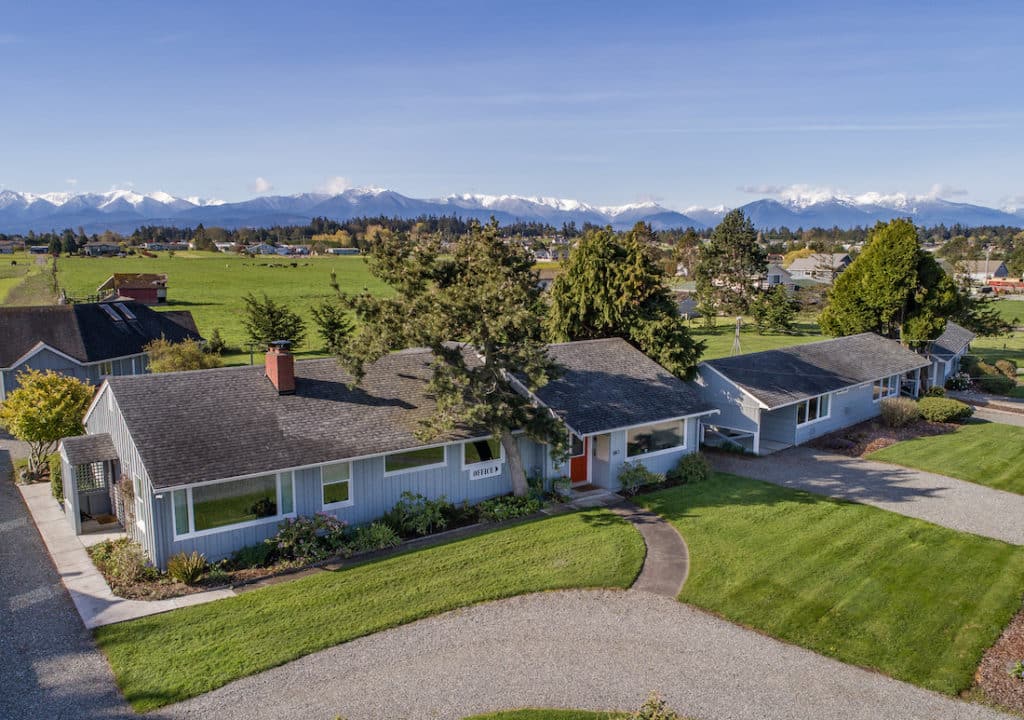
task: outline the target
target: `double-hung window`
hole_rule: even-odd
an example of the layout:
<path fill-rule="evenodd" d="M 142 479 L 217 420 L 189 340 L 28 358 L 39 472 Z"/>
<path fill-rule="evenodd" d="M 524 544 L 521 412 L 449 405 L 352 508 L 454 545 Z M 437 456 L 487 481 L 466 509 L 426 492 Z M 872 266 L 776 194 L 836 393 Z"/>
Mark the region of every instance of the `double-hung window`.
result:
<path fill-rule="evenodd" d="M 828 418 L 830 414 L 830 395 L 826 394 L 814 397 L 797 404 L 797 424 L 798 426 Z"/>
<path fill-rule="evenodd" d="M 322 504 L 324 509 L 331 509 L 349 506 L 353 504 L 351 481 L 351 462 L 341 462 L 323 466 L 321 470 Z"/>
<path fill-rule="evenodd" d="M 873 384 L 873 400 L 877 402 L 884 398 L 893 397 L 898 395 L 900 387 L 899 375 L 894 375 L 877 380 Z"/>
<path fill-rule="evenodd" d="M 211 533 L 276 520 L 295 515 L 293 473 L 289 471 L 262 475 L 241 479 L 202 484 L 172 491 L 172 507 L 175 537 Z"/>

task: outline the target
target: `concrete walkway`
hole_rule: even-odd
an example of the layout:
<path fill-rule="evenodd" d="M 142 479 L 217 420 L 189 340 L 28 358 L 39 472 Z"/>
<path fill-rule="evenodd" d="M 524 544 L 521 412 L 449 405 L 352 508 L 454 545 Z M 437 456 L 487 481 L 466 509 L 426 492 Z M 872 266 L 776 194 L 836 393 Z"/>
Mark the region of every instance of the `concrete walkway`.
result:
<path fill-rule="evenodd" d="M 936 474 L 875 461 L 847 457 L 807 447 L 796 447 L 762 459 L 717 453 L 709 456 L 712 465 L 717 470 L 823 495 L 867 504 L 957 530 L 997 539 L 1024 546 L 1024 496 Z"/>
<path fill-rule="evenodd" d="M 231 589 L 207 591 L 170 599 L 145 601 L 125 599 L 115 596 L 89 557 L 81 540 L 77 537 L 56 501 L 51 497 L 49 484 L 32 484 L 18 487 L 57 570 L 58 575 L 66 588 L 86 628 L 91 628 L 169 611 L 177 608 L 204 603 L 235 595 Z"/>
<path fill-rule="evenodd" d="M 1010 716 L 921 689 L 764 636 L 665 597 L 643 592 L 601 591 L 568 591 L 533 594 L 451 612 L 330 648 L 146 716 L 171 720 L 239 720 L 260 717 L 294 719 L 345 717 L 349 720 L 389 718 L 424 718 L 458 720 L 472 714 L 524 706 L 590 709 L 633 709 L 655 689 L 680 713 L 705 720 L 1005 720 Z"/>
<path fill-rule="evenodd" d="M 630 521 L 641 534 L 646 545 L 646 555 L 641 572 L 632 586 L 631 590 L 648 592 L 674 599 L 678 596 L 687 578 L 689 569 L 689 556 L 687 546 L 675 527 L 656 514 L 638 507 L 627 501 L 623 500 L 608 506 L 612 511 Z"/>

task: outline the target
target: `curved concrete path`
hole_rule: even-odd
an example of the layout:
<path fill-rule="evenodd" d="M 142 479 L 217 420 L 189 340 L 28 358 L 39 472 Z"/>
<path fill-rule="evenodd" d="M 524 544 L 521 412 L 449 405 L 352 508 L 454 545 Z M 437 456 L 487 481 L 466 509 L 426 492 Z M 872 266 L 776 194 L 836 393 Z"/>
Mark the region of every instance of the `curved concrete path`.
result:
<path fill-rule="evenodd" d="M 646 556 L 640 573 L 630 590 L 644 591 L 674 599 L 678 596 L 687 578 L 689 569 L 689 560 L 688 549 L 682 537 L 674 527 L 660 516 L 624 500 L 609 506 L 609 509 L 631 522 L 641 534 L 646 544 Z"/>
<path fill-rule="evenodd" d="M 717 453 L 709 456 L 712 466 L 717 470 L 831 497 L 863 503 L 960 531 L 997 539 L 1024 546 L 1024 496 L 932 473 L 876 461 L 854 458 L 805 447 L 795 447 L 761 459 Z"/>
<path fill-rule="evenodd" d="M 658 690 L 677 711 L 702 720 L 988 720 L 1010 718 L 992 710 L 933 693 L 766 637 L 665 597 L 643 592 L 601 591 L 566 591 L 534 594 L 454 611 L 328 649 L 146 716 L 155 718 L 229 720 L 262 717 L 303 720 L 341 716 L 349 720 L 389 718 L 430 718 L 456 720 L 475 713 L 522 706 L 622 709 L 637 707 L 651 690 Z"/>

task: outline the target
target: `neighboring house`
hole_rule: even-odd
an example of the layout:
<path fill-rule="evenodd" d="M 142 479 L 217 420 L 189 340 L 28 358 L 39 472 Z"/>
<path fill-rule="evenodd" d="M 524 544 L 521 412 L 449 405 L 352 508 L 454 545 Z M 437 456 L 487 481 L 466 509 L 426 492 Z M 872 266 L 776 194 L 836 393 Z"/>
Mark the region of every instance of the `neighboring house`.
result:
<path fill-rule="evenodd" d="M 115 255 L 122 252 L 120 245 L 114 243 L 110 243 L 99 241 L 89 241 L 79 250 L 86 255 L 91 256 Z"/>
<path fill-rule="evenodd" d="M 797 258 L 790 264 L 788 271 L 792 280 L 809 280 L 821 283 L 831 284 L 839 274 L 849 266 L 852 261 L 849 255 L 844 253 L 817 253 L 807 257 Z"/>
<path fill-rule="evenodd" d="M 793 279 L 790 272 L 777 263 L 769 263 L 766 272 L 762 277 L 761 284 L 761 289 L 770 289 L 778 285 L 782 285 L 791 291 L 794 287 Z"/>
<path fill-rule="evenodd" d="M 676 295 L 677 305 L 678 314 L 686 319 L 696 319 L 702 317 L 696 297 L 691 294 Z"/>
<path fill-rule="evenodd" d="M 266 255 L 277 254 L 278 250 L 276 246 L 265 243 L 258 243 L 251 245 L 245 246 L 244 251 L 251 255 Z"/>
<path fill-rule="evenodd" d="M 183 311 L 173 314 L 156 312 L 134 301 L 123 302 L 21 307 L 0 307 L 0 397 L 1 402 L 17 385 L 16 375 L 25 369 L 53 370 L 97 384 L 106 376 L 139 374 L 147 371 L 148 362 L 143 347 L 160 336 L 176 342 L 191 338 L 200 340 L 190 313 Z"/>
<path fill-rule="evenodd" d="M 703 400 L 721 412 L 711 425 L 706 425 L 704 441 L 711 446 L 732 442 L 755 454 L 768 454 L 880 415 L 880 400 L 905 392 L 916 397 L 921 386 L 922 370 L 930 365 L 929 360 L 893 341 L 871 332 L 791 347 L 707 361 L 699 365 L 697 382 Z"/>
<path fill-rule="evenodd" d="M 931 361 L 928 378 L 928 385 L 933 386 L 944 387 L 946 381 L 960 370 L 960 363 L 963 356 L 968 352 L 970 344 L 976 337 L 974 333 L 958 324 L 948 320 L 944 331 L 940 337 L 930 343 L 927 350 L 927 357 Z"/>
<path fill-rule="evenodd" d="M 49 245 L 35 245 L 33 246 L 29 246 L 28 250 L 32 254 L 49 254 Z"/>
<path fill-rule="evenodd" d="M 359 248 L 347 248 L 333 247 L 335 248 L 330 248 L 326 251 L 333 255 L 356 255 L 360 254 Z"/>
<path fill-rule="evenodd" d="M 145 273 L 134 274 L 126 273 L 115 273 L 97 288 L 98 295 L 104 299 L 112 297 L 129 298 L 147 305 L 162 304 L 167 302 L 167 274 Z"/>
<path fill-rule="evenodd" d="M 428 390 L 433 356 L 426 348 L 392 353 L 371 364 L 357 387 L 334 358 L 296 361 L 286 348 L 268 350 L 266 367 L 245 367 L 106 379 L 85 416 L 86 436 L 64 439 L 61 450 L 66 478 L 84 478 L 82 489 L 65 482 L 67 516 L 81 533 L 81 512 L 115 512 L 159 568 L 175 553 L 199 551 L 212 561 L 272 536 L 283 518 L 326 512 L 351 524 L 369 523 L 390 510 L 405 490 L 455 502 L 476 502 L 512 491 L 503 447 L 484 430 L 462 427 L 426 444 L 415 433 L 436 408 Z M 565 421 L 576 456 L 559 465 L 552 459 L 548 447 L 517 435 L 526 473 L 550 478 L 568 476 L 576 483 L 615 488 L 624 461 L 638 462 L 661 473 L 698 447 L 699 417 L 714 411 L 702 404 L 693 389 L 619 338 L 552 345 L 550 355 L 564 367 L 564 374 L 531 396 Z M 129 497 L 112 488 L 122 476 L 133 487 Z M 466 362 L 480 361 L 466 348 Z"/>
<path fill-rule="evenodd" d="M 219 242 L 214 244 L 217 251 L 225 253 L 234 252 L 236 247 L 236 243 L 228 242 Z"/>
<path fill-rule="evenodd" d="M 983 284 L 989 280 L 1009 277 L 1009 271 L 1004 261 L 995 259 L 983 260 L 967 260 L 956 263 L 955 268 L 956 274 L 960 277 L 966 277 L 975 282 Z"/>
<path fill-rule="evenodd" d="M 559 267 L 545 267 L 538 270 L 538 280 L 537 285 L 541 290 L 546 291 L 550 289 L 555 279 L 562 273 L 562 269 Z"/>
<path fill-rule="evenodd" d="M 148 251 L 184 251 L 189 249 L 189 242 L 164 241 L 160 241 L 158 242 L 148 242 L 141 245 L 142 248 Z"/>

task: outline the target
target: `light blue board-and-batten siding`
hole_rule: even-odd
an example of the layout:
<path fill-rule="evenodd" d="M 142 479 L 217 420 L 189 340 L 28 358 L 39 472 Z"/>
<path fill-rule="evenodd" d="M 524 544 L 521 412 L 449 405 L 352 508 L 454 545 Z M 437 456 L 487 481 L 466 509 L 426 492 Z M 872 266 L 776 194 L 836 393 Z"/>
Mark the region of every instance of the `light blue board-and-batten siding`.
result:
<path fill-rule="evenodd" d="M 17 388 L 17 374 L 28 369 L 43 371 L 51 370 L 86 381 L 96 386 L 102 382 L 101 363 L 82 364 L 58 354 L 47 348 L 43 348 L 21 364 L 0 371 L 0 380 L 3 384 L 1 398 Z M 124 375 L 141 374 L 148 369 L 148 357 L 144 354 L 111 361 L 111 375 Z"/>
<path fill-rule="evenodd" d="M 153 492 L 148 474 L 117 405 L 116 398 L 108 386 L 104 386 L 94 401 L 95 405 L 86 422 L 86 434 L 96 434 L 109 433 L 118 455 L 121 475 L 138 478 L 141 488 L 142 498 L 149 498 Z M 141 524 L 125 530 L 140 542 L 150 558 L 156 562 L 158 549 L 154 539 L 159 531 L 159 526 L 154 524 L 154 519 L 159 523 L 160 517 L 154 518 L 153 507 L 147 502 L 142 502 L 141 507 L 142 511 Z"/>
<path fill-rule="evenodd" d="M 421 494 L 433 500 L 444 495 L 452 503 L 474 503 L 512 491 L 507 462 L 503 465 L 501 475 L 475 480 L 469 479 L 469 471 L 462 469 L 462 443 L 452 443 L 447 446 L 447 460 L 445 467 L 384 476 L 384 456 L 352 461 L 350 490 L 353 503 L 347 507 L 324 510 L 322 503 L 321 472 L 319 467 L 294 471 L 296 515 L 307 517 L 323 510 L 352 525 L 366 524 L 384 515 L 399 501 L 404 491 Z M 156 537 L 152 557 L 155 564 L 163 568 L 168 558 L 176 553 L 198 551 L 212 561 L 225 557 L 244 547 L 260 543 L 275 534 L 280 520 L 270 519 L 263 523 L 175 541 L 173 530 L 172 494 L 170 489 L 157 493 L 153 500 Z M 521 436 L 518 440 L 527 475 L 541 463 L 547 449 Z"/>
<path fill-rule="evenodd" d="M 881 413 L 880 403 L 873 402 L 873 383 L 867 383 L 838 391 L 831 394 L 831 408 L 830 417 L 824 420 L 807 424 L 796 428 L 796 442 L 800 444 L 842 428 L 850 426 L 877 416 Z"/>
<path fill-rule="evenodd" d="M 710 368 L 700 366 L 695 382 L 702 400 L 718 410 L 719 414 L 706 419 L 708 424 L 729 428 L 745 432 L 756 432 L 759 426 L 759 413 L 760 407 L 754 399 L 742 391 L 735 385 Z"/>

